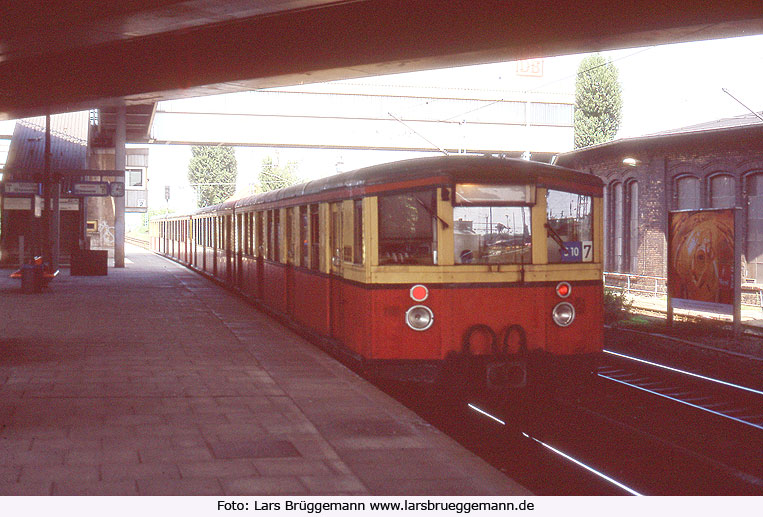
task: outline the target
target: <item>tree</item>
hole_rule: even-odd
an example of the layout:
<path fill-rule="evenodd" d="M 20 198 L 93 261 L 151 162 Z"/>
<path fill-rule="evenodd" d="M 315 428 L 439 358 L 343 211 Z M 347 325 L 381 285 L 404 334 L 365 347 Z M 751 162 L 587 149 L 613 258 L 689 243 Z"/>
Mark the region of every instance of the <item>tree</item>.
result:
<path fill-rule="evenodd" d="M 296 162 L 288 162 L 283 166 L 278 163 L 274 163 L 272 158 L 269 156 L 262 160 L 262 167 L 259 176 L 259 180 L 261 191 L 265 192 L 290 186 L 299 183 L 300 179 L 297 177 L 296 172 L 298 165 Z"/>
<path fill-rule="evenodd" d="M 201 207 L 213 205 L 223 202 L 233 195 L 236 189 L 237 165 L 234 150 L 231 146 L 192 146 L 192 157 L 189 163 L 188 174 L 189 181 L 197 193 L 197 205 Z"/>
<path fill-rule="evenodd" d="M 574 148 L 579 148 L 610 141 L 615 137 L 621 121 L 622 103 L 622 90 L 619 80 L 618 70 L 614 64 L 598 54 L 586 58 L 580 63 L 576 80 L 574 127 Z"/>

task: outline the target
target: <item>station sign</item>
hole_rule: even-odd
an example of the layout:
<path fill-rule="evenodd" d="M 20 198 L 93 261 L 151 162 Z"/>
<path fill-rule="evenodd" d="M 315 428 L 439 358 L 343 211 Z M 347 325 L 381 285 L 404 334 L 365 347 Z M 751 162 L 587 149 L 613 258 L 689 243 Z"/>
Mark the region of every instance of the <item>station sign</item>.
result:
<path fill-rule="evenodd" d="M 30 197 L 6 197 L 3 201 L 3 210 L 30 210 L 32 207 L 32 201 Z"/>
<path fill-rule="evenodd" d="M 109 196 L 109 182 L 82 181 L 84 182 L 76 182 L 71 184 L 71 194 L 78 196 Z"/>
<path fill-rule="evenodd" d="M 3 191 L 5 195 L 11 196 L 15 195 L 20 196 L 24 196 L 39 195 L 41 192 L 41 184 L 36 182 L 12 181 L 3 182 Z"/>
<path fill-rule="evenodd" d="M 80 200 L 77 198 L 61 198 L 59 201 L 59 211 L 79 211 L 79 204 Z"/>

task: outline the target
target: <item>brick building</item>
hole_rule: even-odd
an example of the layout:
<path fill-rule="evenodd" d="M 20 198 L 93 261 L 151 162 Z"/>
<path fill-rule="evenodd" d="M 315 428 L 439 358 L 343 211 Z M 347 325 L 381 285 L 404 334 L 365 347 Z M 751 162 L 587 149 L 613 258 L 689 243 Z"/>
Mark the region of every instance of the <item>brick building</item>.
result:
<path fill-rule="evenodd" d="M 605 182 L 605 271 L 665 277 L 667 273 L 667 214 L 669 210 L 738 207 L 742 210 L 743 258 L 743 278 L 763 284 L 763 120 L 750 114 L 635 138 L 623 139 L 562 154 L 557 158 L 556 164 L 596 174 Z"/>

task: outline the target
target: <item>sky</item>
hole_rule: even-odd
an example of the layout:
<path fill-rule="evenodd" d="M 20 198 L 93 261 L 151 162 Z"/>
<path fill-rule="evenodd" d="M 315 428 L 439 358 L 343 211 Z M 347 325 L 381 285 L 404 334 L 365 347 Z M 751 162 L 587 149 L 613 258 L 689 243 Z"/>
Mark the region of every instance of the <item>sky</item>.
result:
<path fill-rule="evenodd" d="M 724 92 L 724 88 L 755 111 L 763 111 L 763 36 L 749 36 L 720 40 L 713 40 L 602 52 L 618 67 L 623 93 L 623 116 L 617 138 L 627 138 L 748 113 L 746 109 Z M 382 153 L 366 151 L 321 151 L 317 150 L 237 148 L 236 154 L 239 167 L 239 188 L 255 180 L 264 156 L 272 156 L 284 162 L 295 161 L 300 163 L 299 174 L 308 179 L 320 175 L 348 170 L 376 163 L 414 157 L 413 153 Z M 399 85 L 506 90 L 508 77 L 514 65 L 509 63 L 485 65 L 402 74 L 346 82 L 373 85 Z M 192 200 L 190 189 L 182 187 L 186 180 L 190 148 L 184 146 L 154 145 L 150 147 L 149 174 L 153 179 L 149 202 L 151 206 L 165 206 L 163 185 L 173 185 L 170 207 L 182 211 Z M 574 92 L 574 78 L 579 63 L 585 54 L 545 58 L 546 69 L 555 71 L 546 75 L 541 89 L 569 94 Z M 12 134 L 13 122 L 0 122 L 0 134 Z M 211 99 L 201 99 L 181 101 L 202 105 Z M 235 107 L 236 96 L 225 101 Z"/>

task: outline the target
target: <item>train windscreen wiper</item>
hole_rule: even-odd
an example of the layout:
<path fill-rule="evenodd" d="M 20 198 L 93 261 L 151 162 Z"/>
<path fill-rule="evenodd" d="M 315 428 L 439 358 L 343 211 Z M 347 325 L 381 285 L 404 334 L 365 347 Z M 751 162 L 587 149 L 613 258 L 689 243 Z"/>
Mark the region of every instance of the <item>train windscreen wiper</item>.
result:
<path fill-rule="evenodd" d="M 442 223 L 444 229 L 450 228 L 447 222 L 446 222 L 434 212 L 420 199 L 414 194 L 414 199 L 423 207 L 432 218 L 436 219 Z"/>
<path fill-rule="evenodd" d="M 558 234 L 548 223 L 543 224 L 547 230 L 547 234 L 555 241 L 562 251 L 563 253 L 567 253 L 568 251 L 562 239 Z"/>

